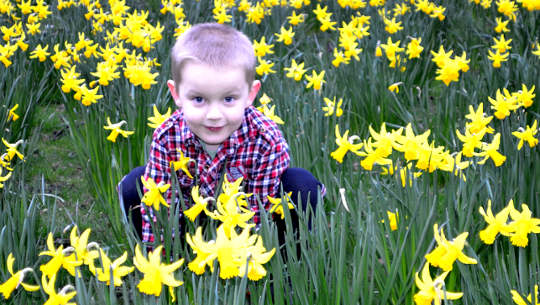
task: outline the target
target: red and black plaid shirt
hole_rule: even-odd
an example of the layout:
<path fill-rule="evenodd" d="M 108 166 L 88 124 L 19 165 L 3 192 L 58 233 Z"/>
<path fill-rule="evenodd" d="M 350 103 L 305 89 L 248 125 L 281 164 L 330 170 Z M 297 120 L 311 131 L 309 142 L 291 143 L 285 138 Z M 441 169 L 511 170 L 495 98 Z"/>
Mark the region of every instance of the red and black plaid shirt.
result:
<path fill-rule="evenodd" d="M 154 131 L 148 163 L 145 170 L 144 179 L 151 178 L 157 183 L 171 183 L 171 161 L 179 161 L 180 153 L 177 149 L 181 150 L 185 156 L 196 161 L 196 166 L 189 171 L 199 180 L 190 179 L 181 169 L 177 171 L 180 187 L 185 203 L 189 205 L 190 201 L 191 188 L 199 184 L 201 196 L 205 197 L 213 196 L 222 172 L 226 173 L 228 179 L 232 182 L 239 178 L 244 177 L 244 191 L 255 195 L 248 197 L 250 209 L 255 212 L 254 222 L 259 223 L 257 196 L 268 210 L 270 206 L 267 195 L 275 197 L 279 192 L 281 174 L 288 168 L 290 161 L 287 144 L 281 132 L 273 121 L 265 116 L 251 105 L 245 111 L 243 123 L 226 141 L 221 144 L 214 158 L 206 152 L 196 136 L 189 129 L 180 110 L 175 111 L 170 118 Z M 143 242 L 154 242 L 154 237 L 151 230 L 150 217 L 145 213 L 145 209 L 141 207 Z M 172 193 L 170 188 L 165 194 L 165 198 L 170 205 Z"/>

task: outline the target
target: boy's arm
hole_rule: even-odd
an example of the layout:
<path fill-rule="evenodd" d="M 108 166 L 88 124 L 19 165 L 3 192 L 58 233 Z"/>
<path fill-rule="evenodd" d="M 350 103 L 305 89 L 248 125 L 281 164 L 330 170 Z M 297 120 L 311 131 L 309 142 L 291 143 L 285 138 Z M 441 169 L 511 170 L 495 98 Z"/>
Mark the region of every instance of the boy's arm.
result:
<path fill-rule="evenodd" d="M 251 179 L 249 179 L 247 191 L 254 194 L 251 203 L 251 210 L 256 213 L 254 221 L 258 224 L 259 220 L 258 206 L 256 198 L 260 199 L 265 209 L 269 210 L 269 201 L 267 198 L 268 195 L 274 197 L 280 192 L 280 181 L 282 173 L 289 167 L 290 160 L 287 143 L 283 141 L 269 146 L 254 163 L 254 165 Z"/>
<path fill-rule="evenodd" d="M 171 182 L 171 171 L 169 163 L 168 149 L 166 147 L 165 143 L 162 143 L 161 138 L 154 138 L 151 145 L 149 158 L 144 175 L 144 179 L 152 178 L 157 185 L 161 182 L 167 184 Z M 151 230 L 150 217 L 152 217 L 155 221 L 152 209 L 142 203 L 141 202 L 142 225 L 142 242 L 154 242 L 154 237 Z M 164 197 L 168 204 L 170 204 L 171 194 L 172 194 L 170 188 L 164 193 Z M 145 211 L 145 209 L 149 211 L 149 216 Z M 142 191 L 147 192 L 146 187 Z"/>

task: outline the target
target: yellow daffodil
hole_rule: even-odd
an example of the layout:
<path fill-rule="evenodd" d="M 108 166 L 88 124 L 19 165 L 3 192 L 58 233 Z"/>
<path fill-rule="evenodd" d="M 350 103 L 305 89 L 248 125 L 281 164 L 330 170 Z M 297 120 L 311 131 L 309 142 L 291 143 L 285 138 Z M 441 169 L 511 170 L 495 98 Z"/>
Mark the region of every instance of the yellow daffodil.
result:
<path fill-rule="evenodd" d="M 98 256 L 100 261 L 101 261 L 101 265 L 96 268 L 93 264 L 89 270 L 96 276 L 99 281 L 104 282 L 108 285 L 111 285 L 110 281 L 113 280 L 113 286 L 118 287 L 123 284 L 122 278 L 132 272 L 136 268 L 132 266 L 131 267 L 123 266 L 122 265 L 127 259 L 127 253 L 125 250 L 122 256 L 113 261 L 108 257 L 103 249 L 100 248 Z"/>
<path fill-rule="evenodd" d="M 389 33 L 390 34 L 394 34 L 397 32 L 402 30 L 403 29 L 402 22 L 400 21 L 396 21 L 396 18 L 394 17 L 391 19 L 387 18 L 383 18 L 383 21 L 385 25 L 385 31 Z"/>
<path fill-rule="evenodd" d="M 433 56 L 432 61 L 440 68 L 444 66 L 451 58 L 453 52 L 451 49 L 448 53 L 444 50 L 444 46 L 440 45 L 438 52 L 430 51 Z"/>
<path fill-rule="evenodd" d="M 266 270 L 262 265 L 266 263 L 271 259 L 274 254 L 276 250 L 275 248 L 267 252 L 265 247 L 263 245 L 263 241 L 261 236 L 259 235 L 255 244 L 250 246 L 246 250 L 247 258 L 243 260 L 244 264 L 239 267 L 238 277 L 244 277 L 247 263 L 247 275 L 250 280 L 254 281 L 258 281 L 266 275 Z"/>
<path fill-rule="evenodd" d="M 463 136 L 456 128 L 456 134 L 459 140 L 463 143 L 462 152 L 465 157 L 473 157 L 475 152 L 475 148 L 482 148 L 482 140 L 486 132 L 486 129 L 482 129 L 480 132 L 472 134 L 467 128 Z"/>
<path fill-rule="evenodd" d="M 146 181 L 143 176 L 141 179 L 142 183 L 146 189 L 146 191 L 142 197 L 141 202 L 146 204 L 147 206 L 152 207 L 158 212 L 161 204 L 169 208 L 169 205 L 163 197 L 162 193 L 169 189 L 170 184 L 165 184 L 161 182 L 157 185 L 154 180 L 149 177 Z"/>
<path fill-rule="evenodd" d="M 381 57 L 382 55 L 382 49 L 379 43 L 378 43 L 376 47 L 375 54 L 376 57 Z"/>
<path fill-rule="evenodd" d="M 526 247 L 528 244 L 528 233 L 540 233 L 540 219 L 532 217 L 532 213 L 526 204 L 522 204 L 522 211 L 521 213 L 512 207 L 511 206 L 510 212 L 510 216 L 512 220 L 508 225 L 511 229 L 510 242 L 515 246 L 522 247 Z"/>
<path fill-rule="evenodd" d="M 346 57 L 344 53 L 336 48 L 334 48 L 333 55 L 334 55 L 334 59 L 332 61 L 332 65 L 334 65 L 337 69 L 341 63 L 345 64 L 349 64 L 350 60 L 350 58 Z"/>
<path fill-rule="evenodd" d="M 480 103 L 476 111 L 474 109 L 472 105 L 469 105 L 469 113 L 464 117 L 471 121 L 466 123 L 466 129 L 472 134 L 481 133 L 484 129 L 486 133 L 493 133 L 494 129 L 488 126 L 494 116 L 488 116 L 484 113 L 483 108 L 483 103 Z"/>
<path fill-rule="evenodd" d="M 523 298 L 516 290 L 512 290 L 510 291 L 512 295 L 512 300 L 518 305 L 526 305 L 530 304 L 535 305 L 539 305 L 540 301 L 538 297 L 538 286 L 536 283 L 534 286 L 534 302 L 530 293 L 528 294 L 527 299 L 526 297 L 527 303 Z"/>
<path fill-rule="evenodd" d="M 505 87 L 503 90 L 504 94 L 500 93 L 500 89 L 497 90 L 495 99 L 488 97 L 489 102 L 492 104 L 491 109 L 495 110 L 494 116 L 501 120 L 505 118 L 510 115 L 510 111 L 513 111 L 519 108 L 520 106 L 518 99 L 516 95 L 511 95 Z"/>
<path fill-rule="evenodd" d="M 540 60 L 540 44 L 536 43 L 537 44 L 533 44 L 532 49 L 536 49 L 534 50 L 532 50 L 532 54 L 537 56 Z"/>
<path fill-rule="evenodd" d="M 359 140 L 358 136 L 354 136 L 348 137 L 349 131 L 350 130 L 346 130 L 342 137 L 339 130 L 339 125 L 336 124 L 335 131 L 336 139 L 336 143 L 339 147 L 329 155 L 337 161 L 337 162 L 342 163 L 345 155 L 349 150 L 354 153 L 358 155 L 358 150 L 362 149 L 363 143 L 354 143 L 354 140 Z"/>
<path fill-rule="evenodd" d="M 261 105 L 268 105 L 272 100 L 272 98 L 271 98 L 265 93 L 259 98 L 259 103 L 260 101 Z"/>
<path fill-rule="evenodd" d="M 508 18 L 506 21 L 502 21 L 502 18 L 498 17 L 496 17 L 496 25 L 494 29 L 497 33 L 508 32 L 509 32 L 509 28 L 508 30 L 507 26 L 510 20 Z"/>
<path fill-rule="evenodd" d="M 280 28 L 280 32 L 279 34 L 277 33 L 275 34 L 278 42 L 282 42 L 286 45 L 288 45 L 292 44 L 293 40 L 293 38 L 295 34 L 292 27 L 289 27 L 289 29 L 285 29 L 283 26 Z"/>
<path fill-rule="evenodd" d="M 397 94 L 398 92 L 399 94 L 399 85 L 404 84 L 401 82 L 396 82 L 398 83 L 394 83 L 389 86 L 388 85 L 388 90 Z"/>
<path fill-rule="evenodd" d="M 274 65 L 274 63 L 270 61 L 267 61 L 261 58 L 262 57 L 257 57 L 258 63 L 259 63 L 256 68 L 256 73 L 261 76 L 268 74 L 271 74 L 276 72 L 277 71 L 271 69 Z"/>
<path fill-rule="evenodd" d="M 387 215 L 389 222 L 389 224 L 391 231 L 396 231 L 398 228 L 398 224 L 399 214 L 397 210 L 397 208 L 395 212 L 389 211 L 387 211 Z"/>
<path fill-rule="evenodd" d="M 538 133 L 537 122 L 537 120 L 535 120 L 532 126 L 526 126 L 526 129 L 521 128 L 517 131 L 512 132 L 512 136 L 513 135 L 520 140 L 517 147 L 520 151 L 522 147 L 525 140 L 528 143 L 531 148 L 537 145 L 539 140 L 534 136 Z"/>
<path fill-rule="evenodd" d="M 429 129 L 422 134 L 416 136 L 413 130 L 410 122 L 405 129 L 405 135 L 397 135 L 391 144 L 394 149 L 404 153 L 404 156 L 407 161 L 413 161 L 419 159 L 419 152 L 421 151 L 421 147 L 428 145 L 428 138 L 431 132 Z"/>
<path fill-rule="evenodd" d="M 421 38 L 412 38 L 410 42 L 408 43 L 407 48 L 405 52 L 408 56 L 409 59 L 418 58 L 420 58 L 420 55 L 424 48 L 420 45 L 421 41 Z"/>
<path fill-rule="evenodd" d="M 94 103 L 96 103 L 104 96 L 98 94 L 99 86 L 96 87 L 92 89 L 87 88 L 84 84 L 82 87 L 79 87 L 81 96 L 81 103 L 85 106 L 89 106 Z"/>
<path fill-rule="evenodd" d="M 525 85 L 526 84 L 522 84 L 522 90 L 519 90 L 516 94 L 518 101 L 518 103 L 522 106 L 526 108 L 530 107 L 533 103 L 533 99 L 535 96 L 534 92 L 535 86 L 533 85 L 529 91 Z"/>
<path fill-rule="evenodd" d="M 429 269 L 429 264 L 427 263 L 423 266 L 421 278 L 419 278 L 417 271 L 415 274 L 415 281 L 416 285 L 420 290 L 415 294 L 413 298 L 416 305 L 429 305 L 427 304 L 441 305 L 443 300 L 453 300 L 458 299 L 462 297 L 463 293 L 450 292 L 446 291 L 444 285 L 444 281 L 449 272 L 444 272 L 438 276 L 434 279 L 432 279 Z"/>
<path fill-rule="evenodd" d="M 488 204 L 486 212 L 483 207 L 479 207 L 479 211 L 488 225 L 487 227 L 479 232 L 479 236 L 482 241 L 486 244 L 493 244 L 496 237 L 499 233 L 506 236 L 510 236 L 512 229 L 508 226 L 507 222 L 510 211 L 513 209 L 513 203 L 512 199 L 507 206 L 494 216 L 491 207 L 491 200 L 488 200 Z"/>
<path fill-rule="evenodd" d="M 469 69 L 469 65 L 468 65 L 471 60 L 466 58 L 466 53 L 467 52 L 463 51 L 461 56 L 456 56 L 454 59 L 454 60 L 457 64 L 462 72 L 467 72 Z"/>
<path fill-rule="evenodd" d="M 5 299 L 9 299 L 11 293 L 21 285 L 22 285 L 25 290 L 30 291 L 37 291 L 40 287 L 35 285 L 31 285 L 23 282 L 25 274 L 29 272 L 33 272 L 33 269 L 28 267 L 18 271 L 14 273 L 13 269 L 13 265 L 15 260 L 12 253 L 9 253 L 6 264 L 8 272 L 12 276 L 8 280 L 0 284 L 0 292 L 4 297 Z"/>
<path fill-rule="evenodd" d="M 120 77 L 120 73 L 116 70 L 120 67 L 114 62 L 114 58 L 97 63 L 96 72 L 91 72 L 90 74 L 98 78 L 97 82 L 103 86 L 108 86 L 110 82 Z"/>
<path fill-rule="evenodd" d="M 163 114 L 160 114 L 155 104 L 153 106 L 153 116 L 149 117 L 148 118 L 148 122 L 149 121 L 147 125 L 151 128 L 155 128 L 154 129 L 158 127 L 166 120 L 171 116 L 171 108 L 169 107 L 167 108 L 167 112 Z"/>
<path fill-rule="evenodd" d="M 123 120 L 117 123 L 113 124 L 110 119 L 111 118 L 107 117 L 107 125 L 103 126 L 103 128 L 107 130 L 111 130 L 111 132 L 107 138 L 107 140 L 108 140 L 114 143 L 119 135 L 121 135 L 125 138 L 126 138 L 134 133 L 134 131 L 130 131 L 122 130 L 121 127 L 122 125 L 127 124 L 127 122 Z"/>
<path fill-rule="evenodd" d="M 200 195 L 199 190 L 199 186 L 197 185 L 192 188 L 191 193 L 192 198 L 194 203 L 190 208 L 185 211 L 184 210 L 184 215 L 193 222 L 198 215 L 202 212 L 205 211 L 208 215 L 209 211 L 206 208 L 207 205 L 209 201 L 215 201 L 214 197 L 202 198 Z"/>
<path fill-rule="evenodd" d="M 188 264 L 188 268 L 197 275 L 202 275 L 205 271 L 205 267 L 208 266 L 212 272 L 214 271 L 213 266 L 213 262 L 217 256 L 216 246 L 214 241 L 205 242 L 202 236 L 202 227 L 199 226 L 196 230 L 194 237 L 187 233 L 186 234 L 186 242 L 189 244 L 193 251 L 197 256 Z"/>
<path fill-rule="evenodd" d="M 137 243 L 135 250 L 134 265 L 144 276 L 137 286 L 140 292 L 150 295 L 160 296 L 162 290 L 162 286 L 165 285 L 171 287 L 178 287 L 184 283 L 175 279 L 173 273 L 176 270 L 183 264 L 184 259 L 180 259 L 173 263 L 168 265 L 161 262 L 161 257 L 163 246 L 159 246 L 148 253 L 148 259 L 143 256 L 140 249 L 140 247 Z"/>
<path fill-rule="evenodd" d="M 290 200 L 290 195 L 291 197 L 292 192 L 290 192 L 286 194 L 285 203 L 281 203 L 283 202 L 283 198 L 275 198 L 270 196 L 266 196 L 270 202 L 272 206 L 269 210 L 270 213 L 275 213 L 281 216 L 281 219 L 284 219 L 283 205 L 286 204 L 289 210 L 294 209 L 294 206 Z"/>
<path fill-rule="evenodd" d="M 253 42 L 253 46 L 255 54 L 258 57 L 263 57 L 267 54 L 274 54 L 274 51 L 271 49 L 275 46 L 272 44 L 267 44 L 265 40 L 265 39 L 264 35 L 259 41 L 254 40 Z"/>
<path fill-rule="evenodd" d="M 277 124 L 281 124 L 281 125 L 285 123 L 280 117 L 275 114 L 275 105 L 272 105 L 269 109 L 268 105 L 262 105 L 261 107 L 257 107 L 258 110 L 262 112 L 265 116 L 269 118 Z"/>
<path fill-rule="evenodd" d="M 324 99 L 323 99 L 326 105 L 326 106 L 322 107 L 322 109 L 325 113 L 324 112 L 324 116 L 330 116 L 334 114 L 335 112 L 336 117 L 340 117 L 343 113 L 343 109 L 341 108 L 343 101 L 342 97 L 336 102 L 336 97 L 335 97 L 331 100 L 325 97 Z"/>
<path fill-rule="evenodd" d="M 493 39 L 494 41 L 494 45 L 490 47 L 493 49 L 498 50 L 498 53 L 504 53 L 507 51 L 511 50 L 511 48 L 510 44 L 512 40 L 512 39 L 505 40 L 504 34 L 501 34 L 498 40 L 495 36 Z"/>
<path fill-rule="evenodd" d="M 51 53 L 47 52 L 49 46 L 47 45 L 44 46 L 46 47 L 42 47 L 41 44 L 38 44 L 34 50 L 30 53 L 30 57 L 28 57 L 32 59 L 36 58 L 41 62 L 45 61 L 46 59 L 50 54 Z"/>
<path fill-rule="evenodd" d="M 437 75 L 436 79 L 439 80 L 443 81 L 446 86 L 447 86 L 453 81 L 457 82 L 459 79 L 459 73 L 461 69 L 459 62 L 451 59 L 449 59 L 444 62 L 440 68 L 436 70 Z"/>
<path fill-rule="evenodd" d="M 13 172 L 9 172 L 6 176 L 1 176 L 3 170 L 3 167 L 9 168 L 10 167 L 5 166 L 5 165 L 2 158 L 0 161 L 1 163 L 2 161 L 2 167 L 0 167 L 0 188 L 3 188 L 4 186 L 3 182 L 6 182 L 11 177 L 12 173 Z"/>
<path fill-rule="evenodd" d="M 19 105 L 20 104 L 15 104 L 10 110 L 9 108 L 7 120 L 9 121 L 11 120 L 15 121 L 19 119 L 20 116 L 15 112 L 18 109 Z"/>
<path fill-rule="evenodd" d="M 68 93 L 72 90 L 76 90 L 80 85 L 84 83 L 84 79 L 79 79 L 80 75 L 81 74 L 75 71 L 76 66 L 72 66 L 68 69 L 62 69 L 61 72 L 61 82 L 62 84 L 61 89 L 64 93 Z"/>
<path fill-rule="evenodd" d="M 441 229 L 439 234 L 438 224 L 434 224 L 434 236 L 437 243 L 437 247 L 425 256 L 428 262 L 435 267 L 439 267 L 445 271 L 451 271 L 453 267 L 453 263 L 457 260 L 465 264 L 477 264 L 476 260 L 465 255 L 462 251 L 465 244 L 468 233 L 467 231 L 459 235 L 451 241 L 448 241 L 445 236 L 444 231 Z"/>
<path fill-rule="evenodd" d="M 509 53 L 505 53 L 501 54 L 498 49 L 494 54 L 491 50 L 488 50 L 488 59 L 492 61 L 492 66 L 495 68 L 499 68 L 501 67 L 501 63 L 507 61 L 508 59 Z"/>
<path fill-rule="evenodd" d="M 313 87 L 313 89 L 318 90 L 322 89 L 321 88 L 323 83 L 326 83 L 325 79 L 324 81 L 325 71 L 321 71 L 318 75 L 313 69 L 311 76 L 307 75 L 305 77 L 308 82 L 306 85 L 306 88 L 310 88 Z"/>
<path fill-rule="evenodd" d="M 484 164 L 488 158 L 491 158 L 496 166 L 500 166 L 506 161 L 506 156 L 502 155 L 498 150 L 500 145 L 500 138 L 501 134 L 497 133 L 494 137 L 491 143 L 488 144 L 484 143 L 481 148 L 482 152 L 474 153 L 475 156 L 480 156 L 485 158 L 478 162 L 478 164 Z"/>
<path fill-rule="evenodd" d="M 231 236 L 237 226 L 243 228 L 248 228 L 252 225 L 247 222 L 252 219 L 255 214 L 255 212 L 249 210 L 236 203 L 236 198 L 238 197 L 245 196 L 245 193 L 239 192 L 225 203 L 221 200 L 218 199 L 216 206 L 216 210 L 207 214 L 210 217 L 215 220 L 218 220 L 222 222 L 218 228 L 222 228 L 227 237 Z"/>
<path fill-rule="evenodd" d="M 298 24 L 303 23 L 305 19 L 305 15 L 303 14 L 296 15 L 296 11 L 293 10 L 293 11 L 291 15 L 287 17 L 288 22 L 293 26 L 297 26 Z"/>
<path fill-rule="evenodd" d="M 190 171 L 189 170 L 188 165 L 191 163 L 195 163 L 195 160 L 192 159 L 188 157 L 185 157 L 183 153 L 180 149 L 177 149 L 177 152 L 181 153 L 178 161 L 171 161 L 170 163 L 170 167 L 175 171 L 177 171 L 181 169 L 189 178 L 193 179 L 193 177 Z"/>
<path fill-rule="evenodd" d="M 220 194 L 217 199 L 217 200 L 226 207 L 224 208 L 229 210 L 236 209 L 237 206 L 248 207 L 247 197 L 251 196 L 251 193 L 248 194 L 241 192 L 242 188 L 243 177 L 238 178 L 234 181 L 229 181 L 227 175 L 225 175 Z"/>
<path fill-rule="evenodd" d="M 42 276 L 42 285 L 43 291 L 47 294 L 49 298 L 43 305 L 73 305 L 77 304 L 73 302 L 69 302 L 76 294 L 75 288 L 73 286 L 69 285 L 64 286 L 59 292 L 56 292 L 55 285 L 56 278 L 56 274 L 53 274 L 47 282 L 47 277 L 44 273 Z"/>
<path fill-rule="evenodd" d="M 88 243 L 88 239 L 91 232 L 90 228 L 86 229 L 79 237 L 77 234 L 78 227 L 74 226 L 70 233 L 70 243 L 74 250 L 73 256 L 71 259 L 75 260 L 80 260 L 86 265 L 90 265 L 94 262 L 92 261 L 99 256 L 99 253 L 96 249 L 92 250 L 93 246 L 97 247 L 98 245 L 95 243 Z"/>
<path fill-rule="evenodd" d="M 69 247 L 64 249 L 62 245 L 58 248 L 55 248 L 54 246 L 52 233 L 48 233 L 47 244 L 48 250 L 40 252 L 38 256 L 46 255 L 52 257 L 50 261 L 45 264 L 40 266 L 40 271 L 46 276 L 50 278 L 57 273 L 60 268 L 63 267 L 73 276 L 75 276 L 75 267 L 82 265 L 83 261 L 79 260 L 74 256 L 70 255 L 75 251 L 73 247 Z"/>
<path fill-rule="evenodd" d="M 2 137 L 2 141 L 5 146 L 6 146 L 7 150 L 6 154 L 1 158 L 7 161 L 11 161 L 16 155 L 19 159 L 23 160 L 24 159 L 24 155 L 18 151 L 18 146 L 24 142 L 23 140 L 20 140 L 14 143 L 10 143 L 8 142 L 3 138 Z"/>
<path fill-rule="evenodd" d="M 143 62 L 136 60 L 134 61 L 127 61 L 124 70 L 124 75 L 132 84 L 136 86 L 140 86 L 146 90 L 150 89 L 151 85 L 157 84 L 157 81 L 155 80 L 160 73 L 151 73 L 151 64 L 148 62 Z"/>
<path fill-rule="evenodd" d="M 305 69 L 304 68 L 304 62 L 298 63 L 296 63 L 295 59 L 292 59 L 291 65 L 290 67 L 286 67 L 283 69 L 287 72 L 286 76 L 289 78 L 294 78 L 295 81 L 300 81 L 307 70 Z"/>
<path fill-rule="evenodd" d="M 508 17 L 513 21 L 516 21 L 516 16 L 515 12 L 519 10 L 515 2 L 510 0 L 497 0 L 496 3 L 498 12 L 503 14 Z"/>
<path fill-rule="evenodd" d="M 241 266 L 245 266 L 245 262 L 248 257 L 247 248 L 255 242 L 258 236 L 258 235 L 249 236 L 249 230 L 251 226 L 244 228 L 240 234 L 237 234 L 235 230 L 231 230 L 227 235 L 223 226 L 218 227 L 215 242 L 216 250 L 216 257 L 219 263 L 220 271 L 220 277 L 223 279 L 228 279 L 239 275 L 239 269 Z"/>

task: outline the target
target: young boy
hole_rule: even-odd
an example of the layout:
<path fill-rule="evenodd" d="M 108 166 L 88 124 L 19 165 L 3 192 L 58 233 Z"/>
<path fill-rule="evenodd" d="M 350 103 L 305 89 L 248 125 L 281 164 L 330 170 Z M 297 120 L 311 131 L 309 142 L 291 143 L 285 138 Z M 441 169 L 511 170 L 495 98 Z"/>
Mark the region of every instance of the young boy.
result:
<path fill-rule="evenodd" d="M 251 211 L 258 212 L 257 197 L 268 210 L 270 205 L 267 196 L 279 197 L 281 188 L 286 192 L 293 192 L 291 197 L 298 207 L 305 210 L 308 200 L 315 209 L 318 192 L 324 192 L 324 186 L 307 171 L 299 168 L 289 168 L 289 148 L 282 134 L 275 123 L 256 109 L 252 104 L 261 86 L 260 82 L 254 79 L 256 60 L 251 42 L 244 34 L 227 25 L 209 23 L 195 25 L 179 38 L 172 49 L 171 56 L 172 79 L 166 83 L 178 109 L 154 132 L 147 166 L 135 169 L 119 183 L 120 193 L 127 212 L 132 207 L 140 206 L 140 199 L 136 188 L 144 169 L 144 179 L 152 178 L 156 183 L 171 183 L 172 174 L 177 175 L 184 200 L 188 204 L 192 186 L 199 185 L 202 197 L 213 196 L 222 173 L 226 174 L 229 182 L 243 177 L 244 192 L 255 194 L 247 198 Z M 140 232 L 143 242 L 153 242 L 149 216 L 141 206 L 142 223 Z M 170 162 L 179 161 L 182 155 L 193 160 L 189 175 L 181 170 L 174 172 Z M 172 193 L 168 189 L 165 198 L 170 203 Z M 258 224 L 260 214 L 256 213 L 254 220 Z M 134 222 L 138 222 L 139 215 L 135 215 Z M 296 202 L 299 197 L 302 202 Z"/>

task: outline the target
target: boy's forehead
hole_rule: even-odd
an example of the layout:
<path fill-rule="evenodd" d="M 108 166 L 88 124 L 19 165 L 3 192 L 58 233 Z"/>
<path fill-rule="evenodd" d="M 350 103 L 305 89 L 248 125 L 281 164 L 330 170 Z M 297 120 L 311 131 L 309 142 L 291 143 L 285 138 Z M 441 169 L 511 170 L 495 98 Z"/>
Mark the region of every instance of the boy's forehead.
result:
<path fill-rule="evenodd" d="M 181 78 L 180 85 L 186 85 L 198 87 L 207 87 L 211 83 L 218 84 L 221 89 L 225 89 L 230 91 L 237 90 L 244 90 L 249 85 L 247 77 L 247 71 L 239 66 L 227 66 L 217 67 L 198 62 L 192 61 L 184 65 L 181 70 Z"/>

